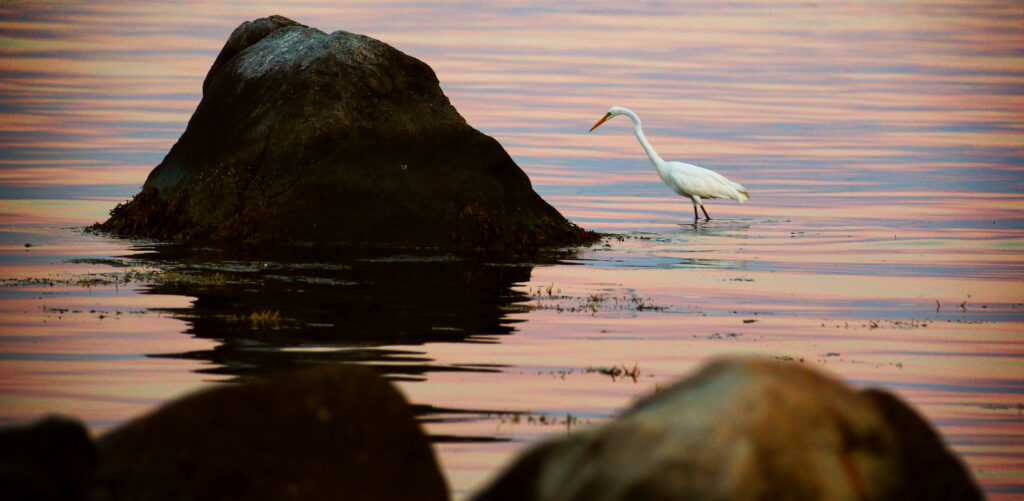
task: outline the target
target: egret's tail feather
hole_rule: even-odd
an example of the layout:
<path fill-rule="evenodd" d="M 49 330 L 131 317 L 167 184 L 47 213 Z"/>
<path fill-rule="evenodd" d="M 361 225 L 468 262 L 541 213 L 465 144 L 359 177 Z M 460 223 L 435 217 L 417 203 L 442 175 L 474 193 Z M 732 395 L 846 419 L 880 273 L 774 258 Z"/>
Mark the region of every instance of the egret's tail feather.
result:
<path fill-rule="evenodd" d="M 741 184 L 730 181 L 732 187 L 734 192 L 730 194 L 730 198 L 740 203 L 743 203 L 749 199 L 749 195 L 747 189 Z"/>

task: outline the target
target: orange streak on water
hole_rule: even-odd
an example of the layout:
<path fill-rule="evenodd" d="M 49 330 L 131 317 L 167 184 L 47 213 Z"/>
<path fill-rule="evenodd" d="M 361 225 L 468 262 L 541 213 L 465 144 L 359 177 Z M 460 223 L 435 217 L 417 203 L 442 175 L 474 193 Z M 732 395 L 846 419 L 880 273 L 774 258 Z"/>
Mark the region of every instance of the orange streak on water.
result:
<path fill-rule="evenodd" d="M 67 183 L 77 186 L 124 184 L 137 183 L 140 187 L 154 166 L 146 165 L 123 166 L 116 171 L 111 170 L 108 165 L 82 165 L 82 161 L 72 161 L 75 165 L 64 167 L 45 166 L 41 167 L 33 166 L 23 166 L 23 162 L 17 162 L 18 166 L 11 168 L 2 168 L 5 162 L 0 161 L 0 182 L 8 186 L 53 186 Z M 105 206 L 109 209 L 109 200 L 104 200 Z M 47 164 L 54 163 L 46 160 Z"/>
<path fill-rule="evenodd" d="M 112 208 L 109 200 L 90 201 L 86 200 L 55 200 L 33 199 L 31 200 L 0 200 L 0 224 L 9 225 L 36 225 L 40 224 L 55 225 L 86 225 L 106 218 L 108 211 Z"/>

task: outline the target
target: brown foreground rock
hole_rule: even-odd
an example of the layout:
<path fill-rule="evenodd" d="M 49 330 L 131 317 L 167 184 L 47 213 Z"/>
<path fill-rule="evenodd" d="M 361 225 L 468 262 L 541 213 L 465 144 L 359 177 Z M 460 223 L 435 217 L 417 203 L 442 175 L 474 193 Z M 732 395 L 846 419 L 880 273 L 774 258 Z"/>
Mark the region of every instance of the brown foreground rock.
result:
<path fill-rule="evenodd" d="M 104 436 L 99 441 L 100 466 L 94 478 L 91 499 L 178 500 L 184 499 L 307 500 L 325 499 L 368 500 L 406 499 L 447 500 L 449 492 L 429 442 L 415 420 L 410 407 L 396 388 L 369 369 L 357 366 L 337 366 L 327 369 L 279 377 L 263 382 L 220 387 L 183 398 Z"/>
<path fill-rule="evenodd" d="M 203 97 L 183 134 L 133 199 L 111 211 L 109 220 L 92 228 L 123 235 L 182 240 L 206 240 L 277 246 L 332 246 L 368 248 L 523 251 L 543 246 L 573 245 L 595 241 L 597 235 L 573 225 L 535 193 L 528 178 L 496 140 L 469 126 L 443 93 L 431 67 L 373 38 L 341 31 L 328 34 L 278 15 L 243 23 L 230 36 L 204 80 Z"/>
<path fill-rule="evenodd" d="M 856 391 L 803 366 L 746 358 L 718 360 L 688 378 L 637 403 L 618 418 L 602 426 L 541 445 L 522 457 L 474 499 L 478 501 L 515 500 L 519 501 L 772 500 L 962 500 L 983 499 L 970 474 L 923 419 L 895 397 L 881 390 Z"/>
<path fill-rule="evenodd" d="M 98 461 L 96 449 L 82 423 L 67 418 L 52 416 L 26 426 L 17 426 L 0 430 L 0 492 L 5 500 L 59 501 L 85 498 L 89 479 L 97 467 Z"/>

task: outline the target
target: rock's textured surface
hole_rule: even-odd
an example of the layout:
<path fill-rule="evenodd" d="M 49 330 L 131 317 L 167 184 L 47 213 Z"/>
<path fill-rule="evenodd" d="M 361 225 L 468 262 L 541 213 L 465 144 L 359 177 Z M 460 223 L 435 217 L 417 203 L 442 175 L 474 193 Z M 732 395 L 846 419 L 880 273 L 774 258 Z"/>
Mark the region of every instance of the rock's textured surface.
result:
<path fill-rule="evenodd" d="M 803 366 L 752 359 L 718 360 L 684 381 L 641 401 L 609 424 L 540 446 L 526 455 L 476 497 L 476 501 L 515 500 L 643 501 L 648 500 L 834 500 L 981 499 L 981 494 L 963 465 L 947 450 L 925 421 L 894 397 L 878 390 L 858 392 Z"/>
<path fill-rule="evenodd" d="M 111 211 L 111 218 L 97 229 L 127 235 L 180 239 L 223 240 L 277 245 L 318 244 L 364 247 L 514 250 L 592 241 L 596 236 L 571 224 L 533 191 L 530 181 L 496 141 L 468 125 L 443 94 L 432 68 L 378 40 L 342 31 L 328 34 L 277 15 L 242 24 L 232 33 L 203 82 L 203 98 L 180 139 L 150 175 L 139 195 Z"/>

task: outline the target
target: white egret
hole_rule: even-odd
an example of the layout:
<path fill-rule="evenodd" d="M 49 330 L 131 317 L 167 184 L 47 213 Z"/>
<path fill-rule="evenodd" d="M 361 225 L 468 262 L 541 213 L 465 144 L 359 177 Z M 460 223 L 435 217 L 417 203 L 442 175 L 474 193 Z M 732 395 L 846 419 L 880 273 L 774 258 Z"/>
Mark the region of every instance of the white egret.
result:
<path fill-rule="evenodd" d="M 711 219 L 703 205 L 702 198 L 728 198 L 742 203 L 748 200 L 749 196 L 746 188 L 709 169 L 690 164 L 673 161 L 664 161 L 657 153 L 646 139 L 642 131 L 640 118 L 629 109 L 617 106 L 612 108 L 589 130 L 592 131 L 609 119 L 618 115 L 625 115 L 633 121 L 635 135 L 656 169 L 661 179 L 679 195 L 690 198 L 693 204 L 695 220 L 699 218 L 697 210 L 699 205 L 707 220 Z"/>

